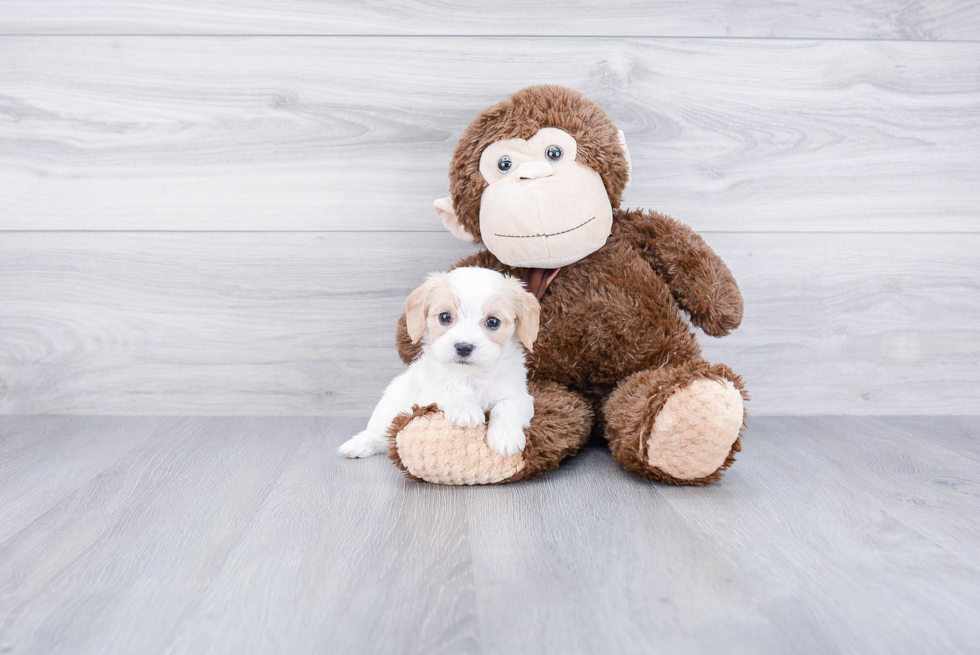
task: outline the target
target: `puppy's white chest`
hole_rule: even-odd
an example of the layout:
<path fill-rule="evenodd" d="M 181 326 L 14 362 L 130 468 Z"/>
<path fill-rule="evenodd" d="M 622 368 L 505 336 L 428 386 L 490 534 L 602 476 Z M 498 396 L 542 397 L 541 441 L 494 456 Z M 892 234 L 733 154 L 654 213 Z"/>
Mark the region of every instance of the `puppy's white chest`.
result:
<path fill-rule="evenodd" d="M 500 381 L 494 378 L 471 377 L 464 380 L 464 385 L 469 393 L 474 397 L 484 410 L 491 410 L 497 401 L 498 392 L 500 387 Z"/>

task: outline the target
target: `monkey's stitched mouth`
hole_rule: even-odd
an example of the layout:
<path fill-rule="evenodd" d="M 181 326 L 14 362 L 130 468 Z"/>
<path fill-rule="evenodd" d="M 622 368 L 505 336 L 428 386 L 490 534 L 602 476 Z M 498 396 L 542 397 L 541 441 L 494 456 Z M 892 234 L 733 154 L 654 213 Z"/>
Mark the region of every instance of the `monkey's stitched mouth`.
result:
<path fill-rule="evenodd" d="M 495 236 L 505 238 L 526 238 L 549 237 L 555 236 L 571 232 L 580 228 L 595 220 L 595 216 L 592 217 L 579 225 L 559 232 L 548 234 L 518 235 L 507 235 L 495 233 Z"/>

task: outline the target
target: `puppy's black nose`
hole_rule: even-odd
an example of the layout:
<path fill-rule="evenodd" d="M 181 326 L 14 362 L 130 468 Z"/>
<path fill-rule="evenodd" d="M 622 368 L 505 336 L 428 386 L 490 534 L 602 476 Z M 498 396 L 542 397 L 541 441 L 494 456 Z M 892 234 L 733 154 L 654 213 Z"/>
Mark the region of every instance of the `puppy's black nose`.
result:
<path fill-rule="evenodd" d="M 475 348 L 473 344 L 467 343 L 455 343 L 455 349 L 457 353 L 460 357 L 466 357 L 470 355 Z"/>

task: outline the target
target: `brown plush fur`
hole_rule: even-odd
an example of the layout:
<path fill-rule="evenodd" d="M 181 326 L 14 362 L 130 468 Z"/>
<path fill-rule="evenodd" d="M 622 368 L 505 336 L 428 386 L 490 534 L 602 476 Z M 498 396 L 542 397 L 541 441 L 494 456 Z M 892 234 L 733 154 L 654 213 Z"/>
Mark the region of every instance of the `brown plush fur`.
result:
<path fill-rule="evenodd" d="M 612 233 L 602 248 L 561 270 L 541 299 L 540 328 L 533 352 L 528 354 L 529 381 L 538 387 L 528 458 L 530 464 L 520 475 L 527 478 L 557 466 L 558 460 L 580 448 L 592 418 L 589 404 L 600 413 L 595 417 L 619 462 L 646 477 L 677 484 L 704 484 L 718 479 L 741 447 L 737 439 L 721 469 L 697 480 L 679 480 L 647 465 L 639 455 L 638 441 L 672 393 L 697 378 L 728 379 L 744 394 L 742 380 L 723 365 L 707 365 L 688 320 L 712 336 L 725 336 L 742 322 L 742 298 L 733 276 L 719 257 L 689 227 L 656 212 L 614 210 Z M 469 232 L 478 236 L 480 197 L 486 185 L 478 169 L 481 150 L 498 139 L 532 136 L 541 127 L 558 127 L 577 138 L 579 159 L 601 173 L 614 208 L 618 206 L 628 170 L 615 127 L 599 107 L 576 93 L 560 87 L 530 87 L 482 113 L 465 132 L 453 158 L 451 184 L 456 214 Z M 487 250 L 458 261 L 457 266 L 483 266 L 521 278 L 526 270 L 506 266 Z M 419 354 L 419 346 L 408 339 L 403 316 L 398 325 L 397 344 L 402 360 L 410 362 Z M 576 407 L 575 434 L 564 433 L 563 423 L 570 407 Z"/>
<path fill-rule="evenodd" d="M 531 382 L 528 389 L 534 397 L 535 413 L 527 433 L 527 443 L 524 454 L 526 466 L 521 472 L 506 482 L 532 478 L 557 467 L 562 460 L 577 453 L 588 439 L 594 417 L 588 403 L 581 396 L 554 382 Z"/>

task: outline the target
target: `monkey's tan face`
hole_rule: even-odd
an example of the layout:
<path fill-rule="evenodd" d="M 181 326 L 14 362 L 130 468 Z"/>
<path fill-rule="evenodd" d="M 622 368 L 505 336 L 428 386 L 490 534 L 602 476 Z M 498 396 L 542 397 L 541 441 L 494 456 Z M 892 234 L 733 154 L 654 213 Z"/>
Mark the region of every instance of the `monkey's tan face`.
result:
<path fill-rule="evenodd" d="M 509 266 L 555 268 L 575 262 L 601 248 L 609 237 L 612 224 L 612 208 L 602 179 L 598 172 L 576 160 L 576 141 L 571 135 L 557 128 L 544 128 L 529 139 L 508 139 L 495 142 L 482 151 L 479 170 L 489 185 L 482 194 L 480 214 L 480 232 L 485 245 L 501 261 Z"/>

